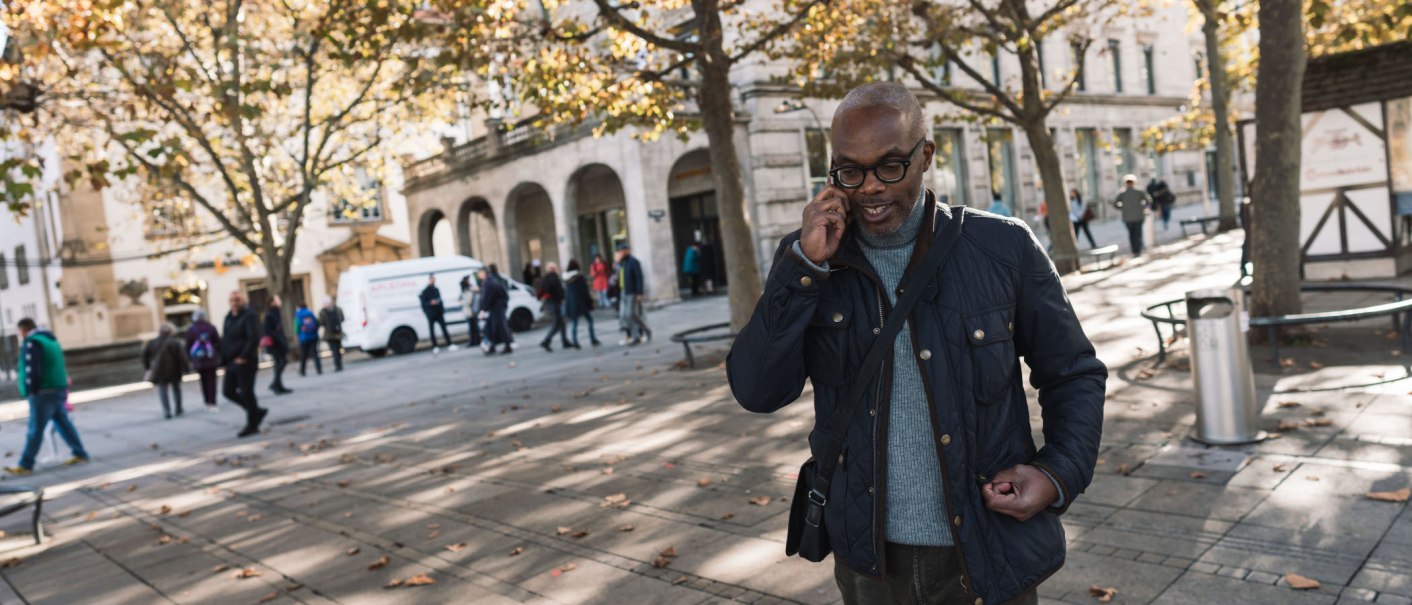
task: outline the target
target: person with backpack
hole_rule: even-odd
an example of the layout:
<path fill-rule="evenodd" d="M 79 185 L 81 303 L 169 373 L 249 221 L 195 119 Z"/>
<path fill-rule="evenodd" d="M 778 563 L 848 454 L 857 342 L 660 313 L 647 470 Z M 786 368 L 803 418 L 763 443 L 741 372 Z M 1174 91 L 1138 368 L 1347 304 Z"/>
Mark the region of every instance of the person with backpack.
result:
<path fill-rule="evenodd" d="M 587 320 L 588 332 L 592 346 L 600 346 L 601 342 L 597 339 L 595 331 L 592 312 L 595 300 L 590 293 L 586 278 L 581 272 L 581 267 L 577 259 L 569 260 L 568 269 L 563 278 L 565 293 L 564 312 L 570 323 L 571 345 L 574 349 L 581 349 L 578 338 L 578 330 L 579 318 Z"/>
<path fill-rule="evenodd" d="M 24 447 L 17 465 L 4 468 L 10 475 L 25 476 L 32 474 L 47 426 L 52 421 L 59 436 L 71 450 L 73 456 L 63 463 L 68 466 L 90 462 L 89 455 L 82 443 L 76 428 L 68 415 L 68 393 L 71 386 L 62 348 L 51 331 L 39 328 L 33 319 L 24 317 L 17 324 L 20 345 L 17 368 L 18 376 L 17 384 L 20 397 L 28 399 L 28 425 Z"/>
<path fill-rule="evenodd" d="M 1169 230 L 1172 211 L 1176 198 L 1166 181 L 1154 176 L 1150 181 L 1146 188 L 1163 224 L 1164 231 Z"/>
<path fill-rule="evenodd" d="M 190 370 L 186 351 L 180 338 L 175 335 L 175 327 L 170 323 L 164 323 L 159 330 L 158 337 L 148 342 L 143 351 L 142 360 L 145 372 L 144 380 L 153 383 L 156 387 L 166 420 L 183 414 L 181 386 L 182 377 Z"/>
<path fill-rule="evenodd" d="M 198 375 L 205 406 L 208 412 L 213 413 L 217 412 L 217 370 L 220 366 L 220 337 L 218 329 L 210 323 L 206 311 L 197 309 L 192 316 L 193 323 L 185 331 L 185 346 L 191 366 Z"/>
<path fill-rule="evenodd" d="M 264 336 L 260 342 L 273 361 L 273 368 L 274 378 L 269 389 L 278 396 L 294 392 L 285 387 L 282 378 L 283 372 L 287 364 L 289 351 L 288 342 L 280 309 L 282 302 L 280 297 L 276 295 L 271 297 L 266 308 L 263 321 L 263 330 Z"/>
<path fill-rule="evenodd" d="M 301 303 L 297 308 L 294 319 L 300 350 L 300 376 L 307 376 L 307 364 L 311 357 L 317 374 L 322 375 L 321 362 L 318 351 L 318 346 L 320 322 L 306 304 Z"/>
<path fill-rule="evenodd" d="M 344 320 L 344 314 L 341 308 L 336 305 L 333 298 L 324 298 L 324 303 L 319 313 L 318 320 L 323 329 L 324 339 L 330 348 L 334 364 L 334 372 L 339 372 L 343 371 L 341 342 L 343 339 L 342 324 Z"/>

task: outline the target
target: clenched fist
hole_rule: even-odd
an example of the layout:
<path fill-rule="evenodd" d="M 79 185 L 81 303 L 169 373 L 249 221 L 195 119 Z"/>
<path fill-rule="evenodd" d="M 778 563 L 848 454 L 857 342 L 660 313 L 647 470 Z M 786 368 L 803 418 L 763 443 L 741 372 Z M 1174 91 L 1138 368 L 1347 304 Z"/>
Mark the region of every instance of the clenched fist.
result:
<path fill-rule="evenodd" d="M 840 189 L 830 184 L 823 189 L 804 209 L 800 243 L 802 252 L 811 262 L 821 265 L 837 251 L 849 220 L 849 203 L 846 194 Z"/>

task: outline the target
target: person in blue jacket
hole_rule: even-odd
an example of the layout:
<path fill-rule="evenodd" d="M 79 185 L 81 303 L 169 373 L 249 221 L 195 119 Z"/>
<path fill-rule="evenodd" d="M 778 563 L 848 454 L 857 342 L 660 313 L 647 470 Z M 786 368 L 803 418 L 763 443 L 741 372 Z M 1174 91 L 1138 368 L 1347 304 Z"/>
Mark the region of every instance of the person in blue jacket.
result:
<path fill-rule="evenodd" d="M 307 363 L 312 359 L 317 374 L 322 375 L 322 369 L 318 351 L 319 335 L 321 325 L 316 315 L 308 308 L 307 304 L 301 303 L 296 310 L 294 318 L 294 323 L 300 350 L 300 364 L 299 371 L 301 376 L 306 376 Z"/>

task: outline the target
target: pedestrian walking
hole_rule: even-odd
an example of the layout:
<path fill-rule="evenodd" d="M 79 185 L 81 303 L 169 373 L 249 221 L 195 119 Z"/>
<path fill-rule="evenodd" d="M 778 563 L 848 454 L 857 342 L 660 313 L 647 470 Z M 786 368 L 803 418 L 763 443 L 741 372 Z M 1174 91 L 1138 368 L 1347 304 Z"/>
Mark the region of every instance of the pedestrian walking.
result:
<path fill-rule="evenodd" d="M 145 372 L 144 380 L 153 383 L 158 393 L 165 419 L 183 415 L 182 394 L 181 382 L 184 375 L 191 370 L 182 338 L 176 335 L 175 326 L 170 323 L 164 323 L 159 329 L 159 335 L 145 345 L 142 355 L 142 361 Z"/>
<path fill-rule="evenodd" d="M 692 298 L 701 295 L 702 282 L 701 251 L 699 241 L 694 241 L 687 248 L 684 254 L 682 269 L 683 274 L 687 277 L 690 284 Z"/>
<path fill-rule="evenodd" d="M 736 400 L 750 412 L 771 413 L 795 401 L 810 380 L 816 420 L 809 442 L 813 457 L 799 473 L 785 550 L 819 562 L 832 550 L 835 582 L 848 604 L 957 603 L 1038 603 L 1037 587 L 1065 562 L 1065 536 L 1059 517 L 1087 487 L 1094 474 L 1102 424 L 1106 370 L 1080 326 L 1058 276 L 1038 240 L 1023 221 L 941 204 L 924 185 L 935 148 L 920 103 L 902 83 L 868 84 L 850 91 L 835 112 L 831 130 L 832 182 L 803 208 L 802 229 L 783 237 L 755 313 L 736 339 L 727 358 L 728 380 Z M 1023 356 L 1043 409 L 1044 447 L 1036 451 L 1019 363 Z"/>
<path fill-rule="evenodd" d="M 485 278 L 482 283 L 482 312 L 486 314 L 484 337 L 484 350 L 487 355 L 495 354 L 498 345 L 505 345 L 502 354 L 511 354 L 513 350 L 513 338 L 506 315 L 509 301 L 507 285 L 499 274 L 497 265 L 490 264 Z"/>
<path fill-rule="evenodd" d="M 586 279 L 580 271 L 580 266 L 577 260 L 570 260 L 564 278 L 565 301 L 564 305 L 565 313 L 570 322 L 571 346 L 575 349 L 581 349 L 578 337 L 578 326 L 580 318 L 586 319 L 589 337 L 592 346 L 600 346 L 601 342 L 596 337 L 592 312 L 594 301 L 589 292 Z"/>
<path fill-rule="evenodd" d="M 32 318 L 21 318 L 16 325 L 20 342 L 17 370 L 19 396 L 27 399 L 29 416 L 25 444 L 18 465 L 4 469 L 11 475 L 23 476 L 32 474 L 47 426 L 52 420 L 58 434 L 71 451 L 71 457 L 63 464 L 71 465 L 89 462 L 90 457 L 83 446 L 76 428 L 68 416 L 67 401 L 70 384 L 62 348 L 50 330 L 39 329 Z"/>
<path fill-rule="evenodd" d="M 1147 185 L 1146 189 L 1162 221 L 1164 231 L 1169 230 L 1172 211 L 1176 199 L 1165 180 L 1154 176 Z"/>
<path fill-rule="evenodd" d="M 435 284 L 436 280 L 434 275 L 428 275 L 428 284 L 419 295 L 421 307 L 429 325 L 429 333 L 434 353 L 440 352 L 436 337 L 435 328 L 439 325 L 445 338 L 448 351 L 455 351 L 459 349 L 451 340 L 444 316 L 444 306 L 439 289 Z"/>
<path fill-rule="evenodd" d="M 333 297 L 326 297 L 323 302 L 323 306 L 319 313 L 318 319 L 323 331 L 323 337 L 331 352 L 335 373 L 343 371 L 342 354 L 342 341 L 344 337 L 342 326 L 345 319 L 343 310 L 336 305 Z"/>
<path fill-rule="evenodd" d="M 262 340 L 260 320 L 248 306 L 248 302 L 243 292 L 236 290 L 231 293 L 229 299 L 230 310 L 224 319 L 220 345 L 221 359 L 225 369 L 222 388 L 224 397 L 240 406 L 246 412 L 246 425 L 237 436 L 244 438 L 258 433 L 260 424 L 268 413 L 268 409 L 259 407 L 255 391 L 259 349 Z"/>
<path fill-rule="evenodd" d="M 617 274 L 620 291 L 619 300 L 619 320 L 626 337 L 620 345 L 633 346 L 651 340 L 652 333 L 645 321 L 643 297 L 645 293 L 643 273 L 639 261 L 631 255 L 630 245 L 626 242 L 618 244 L 618 267 Z"/>
<path fill-rule="evenodd" d="M 609 277 L 612 272 L 612 268 L 604 259 L 601 254 L 595 254 L 592 262 L 590 265 L 590 276 L 592 280 L 592 287 L 594 292 L 598 299 L 598 306 L 606 308 L 610 305 L 608 296 L 609 282 Z"/>
<path fill-rule="evenodd" d="M 1012 213 L 1009 207 L 1004 201 L 999 191 L 994 191 L 992 199 L 986 211 L 1004 217 L 1011 217 Z"/>
<path fill-rule="evenodd" d="M 718 270 L 714 247 L 708 240 L 700 240 L 699 244 L 701 263 L 701 273 L 706 294 L 715 294 L 715 286 L 718 281 Z"/>
<path fill-rule="evenodd" d="M 551 262 L 546 264 L 539 292 L 545 314 L 548 318 L 551 326 L 550 330 L 540 344 L 547 352 L 552 352 L 551 342 L 556 334 L 560 337 L 562 347 L 566 349 L 572 346 L 567 333 L 563 307 L 565 296 L 565 291 L 557 263 Z"/>
<path fill-rule="evenodd" d="M 460 302 L 463 313 L 467 320 L 469 341 L 469 347 L 477 347 L 481 345 L 480 323 L 478 319 L 479 307 L 480 285 L 468 274 L 460 281 Z"/>
<path fill-rule="evenodd" d="M 1152 205 L 1152 199 L 1145 191 L 1134 188 L 1138 177 L 1132 174 L 1128 174 L 1123 179 L 1125 185 L 1123 190 L 1119 192 L 1114 202 L 1114 206 L 1120 209 L 1122 220 L 1126 226 L 1129 237 L 1130 249 L 1134 257 L 1141 255 L 1144 246 L 1143 237 L 1143 225 Z"/>
<path fill-rule="evenodd" d="M 1090 221 L 1094 218 L 1092 208 L 1085 203 L 1081 194 L 1077 189 L 1071 189 L 1069 200 L 1069 215 L 1074 228 L 1076 238 L 1079 233 L 1084 233 L 1092 249 L 1097 247 L 1089 225 Z"/>
<path fill-rule="evenodd" d="M 318 375 L 322 375 L 321 361 L 319 355 L 318 345 L 321 325 L 315 314 L 310 310 L 306 304 L 300 304 L 295 312 L 294 321 L 300 349 L 300 364 L 299 371 L 301 376 L 307 376 L 307 362 L 312 361 Z"/>
<path fill-rule="evenodd" d="M 292 393 L 292 389 L 288 389 L 282 381 L 282 376 L 288 362 L 289 350 L 289 341 L 285 331 L 281 310 L 282 300 L 277 294 L 271 297 L 265 312 L 263 320 L 264 338 L 260 341 L 266 352 L 273 360 L 273 379 L 270 386 L 270 390 L 277 395 Z"/>
<path fill-rule="evenodd" d="M 205 310 L 198 309 L 192 314 L 193 324 L 186 329 L 184 342 L 191 365 L 198 375 L 204 403 L 207 411 L 213 413 L 218 411 L 217 402 L 217 371 L 221 364 L 220 350 L 221 342 L 219 331 L 209 320 Z"/>

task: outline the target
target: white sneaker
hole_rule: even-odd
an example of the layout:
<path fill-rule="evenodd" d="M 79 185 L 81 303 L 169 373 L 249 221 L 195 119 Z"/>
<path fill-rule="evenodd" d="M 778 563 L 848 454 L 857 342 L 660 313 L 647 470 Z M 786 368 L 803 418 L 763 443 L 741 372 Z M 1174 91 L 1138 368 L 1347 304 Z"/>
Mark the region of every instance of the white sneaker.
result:
<path fill-rule="evenodd" d="M 454 352 L 459 350 L 459 346 L 454 344 L 452 344 L 447 347 L 448 352 Z"/>
<path fill-rule="evenodd" d="M 220 409 L 217 405 L 209 405 L 205 406 L 208 413 L 219 413 Z"/>

